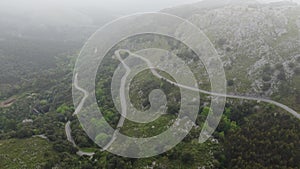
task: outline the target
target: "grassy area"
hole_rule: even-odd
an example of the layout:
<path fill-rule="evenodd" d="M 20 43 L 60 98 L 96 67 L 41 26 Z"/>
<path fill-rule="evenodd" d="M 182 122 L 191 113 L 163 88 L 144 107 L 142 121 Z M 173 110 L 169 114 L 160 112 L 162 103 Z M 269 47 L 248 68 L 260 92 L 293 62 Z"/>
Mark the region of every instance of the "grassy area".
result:
<path fill-rule="evenodd" d="M 86 148 L 80 148 L 81 151 L 85 152 L 92 153 L 100 149 L 101 148 L 90 148 L 84 147 Z"/>
<path fill-rule="evenodd" d="M 41 168 L 49 159 L 53 159 L 53 157 L 57 155 L 52 149 L 52 145 L 46 140 L 39 138 L 30 138 L 28 139 L 19 139 L 1 140 L 0 143 L 0 168 L 3 169 L 9 169 L 32 168 Z"/>
<path fill-rule="evenodd" d="M 176 119 L 176 117 L 177 116 L 168 114 L 169 115 L 164 115 L 152 122 L 144 124 L 140 123 L 136 123 L 128 120 L 125 121 L 124 125 L 121 129 L 121 133 L 131 137 L 152 137 L 158 135 L 167 130 L 169 126 L 171 126 L 173 122 L 171 121 Z"/>

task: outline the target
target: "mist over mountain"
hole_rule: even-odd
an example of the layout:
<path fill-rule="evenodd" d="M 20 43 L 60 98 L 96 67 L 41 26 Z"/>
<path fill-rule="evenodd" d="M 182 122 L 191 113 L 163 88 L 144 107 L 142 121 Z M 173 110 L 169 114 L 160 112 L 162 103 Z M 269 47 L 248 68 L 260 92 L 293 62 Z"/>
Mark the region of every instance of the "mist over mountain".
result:
<path fill-rule="evenodd" d="M 300 125 L 299 121 L 300 103 L 300 1 L 261 0 L 187 0 L 152 0 L 89 0 L 85 1 L 59 0 L 12 0 L 0 2 L 0 169 L 29 168 L 87 169 L 112 168 L 128 169 L 137 168 L 179 168 L 262 169 L 300 169 L 300 164 Z M 185 45 L 171 38 L 159 35 L 138 35 L 119 42 L 106 53 L 98 70 L 93 91 L 96 98 L 96 105 L 104 116 L 100 119 L 86 119 L 87 125 L 82 127 L 78 117 L 86 114 L 75 114 L 78 108 L 73 105 L 72 86 L 80 91 L 82 101 L 86 92 L 72 84 L 74 65 L 81 49 L 89 37 L 102 26 L 118 17 L 138 12 L 157 11 L 175 15 L 187 20 L 199 28 L 213 45 L 223 64 L 227 82 L 227 92 L 228 96 L 221 120 L 216 130 L 205 143 L 199 144 L 199 134 L 204 127 L 211 127 L 210 122 L 204 123 L 209 114 L 215 117 L 210 105 L 214 95 L 209 95 L 211 86 L 209 76 L 202 63 L 196 59 L 196 54 Z M 126 136 L 141 138 L 153 137 L 168 130 L 180 114 L 181 88 L 166 80 L 175 81 L 168 72 L 157 71 L 163 78 L 158 77 L 148 68 L 134 76 L 129 86 L 129 102 L 140 111 L 148 110 L 152 106 L 149 97 L 153 90 L 158 89 L 164 91 L 167 102 L 165 113 L 151 123 L 137 123 L 126 119 L 119 125 L 122 117 L 113 99 L 111 88 L 113 84 L 112 78 L 121 61 L 116 59 L 117 54 L 124 59 L 131 57 L 129 52 L 116 53 L 120 48 L 129 46 L 134 51 L 150 47 L 158 47 L 174 53 L 187 64 L 196 78 L 199 89 L 209 91 L 205 93 L 199 92 L 200 100 L 199 110 L 191 131 L 176 147 L 162 154 L 153 157 L 137 159 L 125 158 L 103 150 L 95 142 L 108 142 L 113 136 L 98 132 L 104 128 L 104 119 L 113 129 Z M 120 143 L 115 145 L 132 150 L 140 148 L 133 144 Z M 145 144 L 149 152 L 155 152 L 167 147 L 154 148 Z M 181 27 L 177 25 L 171 25 L 176 27 L 179 33 Z M 185 33 L 181 38 L 187 38 Z M 149 24 L 154 23 L 149 19 Z M 134 24 L 129 28 L 135 28 Z M 92 135 L 86 135 L 90 131 Z"/>

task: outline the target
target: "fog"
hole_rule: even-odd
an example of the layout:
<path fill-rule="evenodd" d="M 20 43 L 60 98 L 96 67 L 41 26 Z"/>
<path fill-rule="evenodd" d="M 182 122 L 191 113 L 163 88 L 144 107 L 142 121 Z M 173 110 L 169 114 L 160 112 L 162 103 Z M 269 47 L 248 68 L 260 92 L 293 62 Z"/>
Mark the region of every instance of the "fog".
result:
<path fill-rule="evenodd" d="M 29 25 L 26 27 L 31 27 L 31 25 L 50 25 L 54 26 L 69 25 L 102 25 L 121 16 L 139 12 L 149 12 L 158 11 L 163 9 L 190 3 L 200 2 L 202 0 L 25 0 L 0 0 L 0 25 L 4 25 L 8 23 L 16 23 L 18 26 L 21 22 L 24 25 Z M 225 3 L 233 1 L 248 1 L 252 2 L 256 0 L 206 0 L 212 2 L 216 3 L 220 2 Z M 257 0 L 259 2 L 271 2 L 280 1 L 282 0 Z M 292 1 L 300 3 L 300 0 L 294 0 Z"/>
<path fill-rule="evenodd" d="M 90 8 L 114 12 L 117 13 L 123 13 L 142 12 L 157 11 L 164 8 L 189 3 L 196 2 L 200 0 L 183 0 L 185 1 L 179 0 L 140 0 L 74 0 L 35 0 L 10 0 L 8 1 L 4 1 L 0 2 L 0 9 L 4 10 L 8 10 L 12 11 L 13 10 L 41 8 L 46 9 L 62 9 L 60 8 L 69 9 L 75 9 L 77 10 Z"/>
<path fill-rule="evenodd" d="M 0 3 L 0 9 L 6 11 L 14 11 L 28 9 L 32 10 L 36 8 L 45 9 L 72 9 L 76 10 L 89 9 L 89 8 L 101 10 L 108 12 L 108 11 L 120 14 L 125 14 L 138 12 L 142 12 L 157 11 L 162 9 L 179 5 L 192 3 L 202 1 L 200 0 L 25 0 L 27 1 L 21 0 L 2 0 Z M 280 1 L 282 0 L 256 0 L 259 2 L 273 2 Z M 295 2 L 300 3 L 300 0 L 288 0 Z M 223 0 L 229 2 L 232 0 Z"/>

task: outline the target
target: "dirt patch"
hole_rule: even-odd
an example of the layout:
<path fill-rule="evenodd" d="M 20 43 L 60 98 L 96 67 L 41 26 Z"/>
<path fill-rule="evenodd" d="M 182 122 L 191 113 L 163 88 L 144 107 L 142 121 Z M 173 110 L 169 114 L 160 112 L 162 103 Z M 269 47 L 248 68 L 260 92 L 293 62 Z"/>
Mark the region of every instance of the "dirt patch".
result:
<path fill-rule="evenodd" d="M 10 98 L 2 102 L 0 102 L 0 107 L 5 108 L 5 107 L 9 107 L 14 104 L 17 99 L 15 98 Z"/>

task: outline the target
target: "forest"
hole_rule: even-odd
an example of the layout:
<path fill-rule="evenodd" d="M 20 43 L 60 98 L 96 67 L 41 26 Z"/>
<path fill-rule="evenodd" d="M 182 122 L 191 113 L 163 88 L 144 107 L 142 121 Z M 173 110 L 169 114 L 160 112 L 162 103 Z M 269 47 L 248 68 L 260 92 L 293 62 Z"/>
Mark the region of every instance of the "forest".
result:
<path fill-rule="evenodd" d="M 15 91 L 14 100 L 11 106 L 1 108 L 0 119 L 0 140 L 18 140 L 31 141 L 36 140 L 45 142 L 48 147 L 47 151 L 39 153 L 48 160 L 37 164 L 44 169 L 53 167 L 64 168 L 142 168 L 151 166 L 155 168 L 195 168 L 202 166 L 210 168 L 299 168 L 300 164 L 297 157 L 300 157 L 299 132 L 300 126 L 299 121 L 288 114 L 272 105 L 250 101 L 245 101 L 229 99 L 220 124 L 210 140 L 203 144 L 198 143 L 199 134 L 210 109 L 208 103 L 210 99 L 206 96 L 201 97 L 201 104 L 196 123 L 199 128 L 193 128 L 189 135 L 183 141 L 172 150 L 158 156 L 144 159 L 133 159 L 120 157 L 101 150 L 85 133 L 76 117 L 72 115 L 74 111 L 71 94 L 72 66 L 75 57 L 67 57 L 62 56 L 57 58 L 55 69 L 49 69 L 38 76 L 30 86 Z M 144 71 L 135 77 L 131 85 L 131 99 L 137 108 L 145 108 L 149 107 L 148 95 L 151 90 L 159 88 L 165 92 L 169 101 L 167 114 L 150 124 L 143 125 L 127 121 L 120 132 L 132 136 L 152 136 L 164 131 L 166 125 L 171 125 L 170 121 L 178 115 L 180 97 L 178 88 L 160 79 L 155 79 L 150 71 Z M 116 125 L 120 116 L 114 106 L 110 93 L 111 74 L 117 63 L 108 56 L 97 76 L 96 94 L 99 106 L 103 113 L 105 118 L 112 126 Z M 65 125 L 67 121 L 71 121 L 72 136 L 78 147 L 74 147 L 67 139 L 65 131 Z M 81 156 L 77 155 L 78 150 L 96 153 L 91 157 L 85 155 Z M 4 168 L 10 168 L 11 164 L 4 163 L 6 159 L 0 158 Z M 15 163 L 15 168 L 24 167 L 24 163 Z M 191 57 L 192 53 L 185 53 L 183 48 L 182 56 Z M 142 89 L 144 90 L 143 95 L 136 95 Z M 25 161 L 26 166 L 35 161 Z M 153 125 L 157 126 L 156 130 L 151 129 Z M 133 133 L 132 128 L 138 128 Z M 169 76 L 162 72 L 163 76 Z M 42 143 L 41 147 L 46 146 Z"/>
<path fill-rule="evenodd" d="M 0 168 L 7 169 L 32 168 L 57 169 L 130 169 L 134 168 L 173 169 L 216 169 L 300 169 L 300 126 L 299 119 L 274 104 L 251 100 L 228 98 L 219 125 L 211 137 L 205 143 L 199 144 L 199 136 L 209 113 L 215 114 L 211 109 L 212 96 L 200 93 L 200 103 L 195 124 L 183 141 L 165 153 L 150 158 L 125 158 L 103 150 L 94 142 L 107 141 L 109 136 L 103 133 L 97 134 L 90 138 L 74 112 L 76 108 L 73 103 L 72 92 L 74 77 L 73 70 L 82 46 L 99 25 L 93 27 L 75 26 L 69 22 L 59 25 L 36 24 L 21 17 L 10 16 L 10 21 L 0 15 L 0 145 Z M 202 8 L 197 4 L 167 9 L 162 12 L 176 14 L 189 20 L 202 29 L 215 47 L 223 62 L 227 80 L 227 93 L 233 95 L 245 95 L 274 100 L 300 112 L 300 59 L 299 50 L 300 6 L 290 3 L 262 5 L 239 5 L 210 7 L 211 4 Z M 114 103 L 111 91 L 112 78 L 120 62 L 114 56 L 116 50 L 126 48 L 133 53 L 148 48 L 157 48 L 170 51 L 184 61 L 194 75 L 200 89 L 210 91 L 211 87 L 208 73 L 196 54 L 185 44 L 174 38 L 151 33 L 135 35 L 122 40 L 108 51 L 98 69 L 95 81 L 95 93 L 97 104 L 103 115 L 103 119 L 92 119 L 88 122 L 99 130 L 103 128 L 103 120 L 107 121 L 111 127 L 116 129 L 121 116 Z M 129 100 L 137 110 L 143 111 L 150 109 L 149 93 L 158 88 L 165 93 L 167 100 L 166 114 L 147 124 L 134 122 L 126 119 L 119 132 L 125 135 L 144 138 L 158 135 L 167 130 L 179 115 L 181 96 L 179 87 L 155 76 L 150 69 L 145 69 L 134 77 L 129 86 Z M 176 81 L 168 72 L 157 70 L 158 74 L 171 81 Z M 129 53 L 122 53 L 122 59 L 129 57 Z"/>

